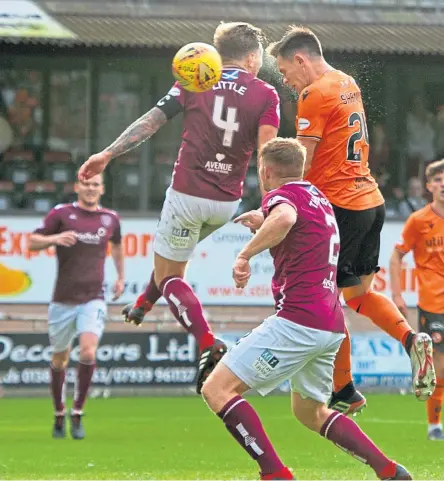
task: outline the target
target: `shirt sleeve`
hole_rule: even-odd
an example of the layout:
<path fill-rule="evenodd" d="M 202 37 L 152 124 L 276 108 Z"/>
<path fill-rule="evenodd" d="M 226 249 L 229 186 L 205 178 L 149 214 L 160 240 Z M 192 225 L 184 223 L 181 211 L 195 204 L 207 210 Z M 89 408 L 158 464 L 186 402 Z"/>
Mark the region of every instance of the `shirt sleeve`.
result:
<path fill-rule="evenodd" d="M 168 119 L 172 118 L 183 111 L 185 103 L 185 92 L 183 88 L 176 82 L 171 88 L 168 93 L 157 102 L 156 106 L 163 111 Z"/>
<path fill-rule="evenodd" d="M 278 205 L 283 204 L 287 204 L 294 208 L 297 213 L 297 207 L 289 197 L 287 193 L 279 191 L 275 191 L 271 192 L 264 196 L 261 207 L 265 218 L 269 215 L 272 209 Z"/>
<path fill-rule="evenodd" d="M 60 233 L 61 226 L 61 222 L 60 213 L 59 209 L 53 208 L 47 215 L 44 219 L 40 227 L 34 230 L 34 233 L 44 235 L 51 235 L 55 234 Z"/>
<path fill-rule="evenodd" d="M 414 249 L 416 245 L 418 237 L 418 231 L 416 227 L 415 221 L 413 216 L 410 216 L 407 220 L 404 226 L 401 236 L 401 240 L 395 245 L 396 249 L 405 254 Z"/>
<path fill-rule="evenodd" d="M 264 110 L 260 118 L 259 122 L 259 126 L 265 125 L 269 125 L 274 127 L 279 128 L 280 122 L 280 100 L 276 90 L 272 86 L 267 85 L 268 90 L 267 95 L 267 102 Z"/>
<path fill-rule="evenodd" d="M 122 238 L 121 231 L 121 226 L 120 219 L 117 215 L 114 230 L 112 236 L 110 237 L 110 241 L 115 245 L 120 245 L 121 243 Z"/>
<path fill-rule="evenodd" d="M 327 109 L 326 103 L 321 92 L 317 89 L 309 87 L 302 91 L 298 101 L 296 124 L 297 137 L 310 138 L 318 140 L 322 139 L 323 133 L 328 116 L 326 113 Z"/>

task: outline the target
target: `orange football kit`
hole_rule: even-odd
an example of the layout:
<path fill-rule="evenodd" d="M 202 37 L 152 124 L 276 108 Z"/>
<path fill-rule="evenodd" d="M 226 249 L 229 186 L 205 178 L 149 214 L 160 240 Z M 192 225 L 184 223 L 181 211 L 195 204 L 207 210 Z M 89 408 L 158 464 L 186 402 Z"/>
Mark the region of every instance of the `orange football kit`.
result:
<path fill-rule="evenodd" d="M 413 213 L 407 220 L 404 226 L 401 241 L 396 245 L 396 249 L 405 254 L 412 250 L 416 268 L 415 273 L 418 286 L 418 308 L 420 330 L 429 334 L 432 338 L 435 350 L 444 352 L 444 218 L 434 211 L 431 204 Z M 444 394 L 444 379 L 438 378 L 435 390 L 431 397 L 427 402 L 427 412 L 429 425 L 437 425 L 441 423 L 441 413 Z"/>
<path fill-rule="evenodd" d="M 369 145 L 366 118 L 360 90 L 353 78 L 339 70 L 332 70 L 327 72 L 301 92 L 298 102 L 298 112 L 296 122 L 297 137 L 301 139 L 313 139 L 318 142 L 310 168 L 304 177 L 322 191 L 333 205 L 341 239 L 337 281 L 339 288 L 352 287 L 361 284 L 360 277 L 379 271 L 378 263 L 380 244 L 380 234 L 385 216 L 384 199 L 368 167 Z M 380 328 L 403 344 L 412 330 L 390 299 L 370 289 L 363 295 L 347 301 L 348 306 L 363 315 L 368 317 Z M 338 392 L 352 381 L 350 340 L 348 335 L 341 346 L 336 358 L 334 377 L 334 391 Z"/>

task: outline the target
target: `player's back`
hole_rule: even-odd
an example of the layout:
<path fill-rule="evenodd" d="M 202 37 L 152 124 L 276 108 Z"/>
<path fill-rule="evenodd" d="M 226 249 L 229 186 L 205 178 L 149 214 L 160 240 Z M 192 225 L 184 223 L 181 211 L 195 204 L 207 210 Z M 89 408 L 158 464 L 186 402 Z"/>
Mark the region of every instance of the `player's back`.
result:
<path fill-rule="evenodd" d="M 297 127 L 298 137 L 314 138 L 319 141 L 314 154 L 311 167 L 305 178 L 318 187 L 334 205 L 351 210 L 363 210 L 381 205 L 384 201 L 376 182 L 372 176 L 368 165 L 369 143 L 365 112 L 360 89 L 352 77 L 338 70 L 334 70 L 326 73 L 303 91 L 298 102 L 298 112 Z"/>
<path fill-rule="evenodd" d="M 344 318 L 335 279 L 336 279 L 337 264 L 340 247 L 338 229 L 331 204 L 319 190 L 308 182 L 289 182 L 265 196 L 262 204 L 265 215 L 268 215 L 272 208 L 281 203 L 288 203 L 297 209 L 297 221 L 282 242 L 270 250 L 274 260 L 275 272 L 272 283 L 273 294 L 275 298 L 277 314 L 286 319 L 312 328 L 335 332 L 344 332 Z"/>
<path fill-rule="evenodd" d="M 242 195 L 242 186 L 252 154 L 257 145 L 258 130 L 261 125 L 271 125 L 279 128 L 279 99 L 275 90 L 269 85 L 243 70 L 234 68 L 224 68 L 221 80 L 212 89 L 203 93 L 193 93 L 185 91 L 176 84 L 180 91 L 179 101 L 182 105 L 184 114 L 184 125 L 181 145 L 174 171 L 173 188 L 182 193 L 215 200 L 230 201 L 239 199 Z"/>

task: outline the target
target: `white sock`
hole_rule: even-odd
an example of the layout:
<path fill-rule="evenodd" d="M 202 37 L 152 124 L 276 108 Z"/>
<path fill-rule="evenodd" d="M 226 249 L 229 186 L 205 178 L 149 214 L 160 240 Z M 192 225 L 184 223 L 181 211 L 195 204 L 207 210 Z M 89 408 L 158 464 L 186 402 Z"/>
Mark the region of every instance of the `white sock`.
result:
<path fill-rule="evenodd" d="M 428 424 L 428 433 L 429 433 L 434 430 L 438 428 L 442 430 L 442 428 L 443 428 L 441 423 L 437 424 Z"/>

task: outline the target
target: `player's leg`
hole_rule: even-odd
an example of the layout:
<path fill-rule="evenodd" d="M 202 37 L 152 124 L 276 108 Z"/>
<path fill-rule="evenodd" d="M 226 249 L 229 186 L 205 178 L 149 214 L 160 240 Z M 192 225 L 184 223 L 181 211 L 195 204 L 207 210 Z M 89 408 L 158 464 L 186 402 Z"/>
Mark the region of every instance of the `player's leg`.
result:
<path fill-rule="evenodd" d="M 77 333 L 79 337 L 79 358 L 74 394 L 73 404 L 70 415 L 71 421 L 71 436 L 75 439 L 82 439 L 86 436 L 82 420 L 84 407 L 96 365 L 96 353 L 101 338 L 103 334 L 107 313 L 106 303 L 102 300 L 98 299 L 78 306 L 78 312 L 76 321 L 77 327 Z"/>
<path fill-rule="evenodd" d="M 356 423 L 341 413 L 328 408 L 326 404 L 332 388 L 332 382 L 333 368 L 336 352 L 341 342 L 341 335 L 319 331 L 317 335 L 318 355 L 310 360 L 303 369 L 294 375 L 291 380 L 293 413 L 305 426 L 331 441 L 343 450 L 362 462 L 371 466 L 380 479 L 412 479 L 408 472 L 404 468 L 385 456 L 379 449 L 362 431 Z"/>
<path fill-rule="evenodd" d="M 430 335 L 432 339 L 434 350 L 433 357 L 437 380 L 436 387 L 431 397 L 427 400 L 428 440 L 444 440 L 444 436 L 442 422 L 442 407 L 444 395 L 444 315 L 431 313 L 418 308 L 419 322 L 419 330 Z"/>
<path fill-rule="evenodd" d="M 303 364 L 304 352 L 294 363 L 294 353 L 281 346 L 288 346 L 294 343 L 294 339 L 290 340 L 286 337 L 284 343 L 277 325 L 279 319 L 273 316 L 240 340 L 222 359 L 203 385 L 202 394 L 210 409 L 219 416 L 227 429 L 242 447 L 259 464 L 261 479 L 294 479 L 291 473 L 284 465 L 278 456 L 269 439 L 255 410 L 241 395 L 251 388 L 256 389 L 260 394 L 265 395 L 294 373 Z"/>
<path fill-rule="evenodd" d="M 70 306 L 57 303 L 50 303 L 48 313 L 48 332 L 50 341 L 53 351 L 50 368 L 51 376 L 51 393 L 54 409 L 53 438 L 65 438 L 65 413 L 66 371 L 69 360 L 70 348 L 75 335 L 75 328 L 76 310 L 75 306 Z"/>
<path fill-rule="evenodd" d="M 374 209 L 367 210 L 360 213 L 364 220 L 368 218 L 370 227 L 366 233 L 361 243 L 358 256 L 355 262 L 355 270 L 361 281 L 360 285 L 348 287 L 343 290 L 344 299 L 349 307 L 361 314 L 371 319 L 373 323 L 379 327 L 392 337 L 402 343 L 410 357 L 412 368 L 412 379 L 414 391 L 418 399 L 425 400 L 431 396 L 436 381 L 434 372 L 432 356 L 432 341 L 426 333 L 416 334 L 412 328 L 393 302 L 387 297 L 380 293 L 375 292 L 371 287 L 375 273 L 379 271 L 378 265 L 380 246 L 380 236 L 385 217 L 385 209 L 383 205 Z M 369 222 L 373 217 L 373 222 Z"/>
<path fill-rule="evenodd" d="M 352 211 L 334 206 L 335 215 L 341 239 L 341 246 L 338 260 L 337 277 L 337 284 L 340 291 L 349 288 L 360 285 L 361 281 L 356 272 L 355 264 L 358 257 L 361 243 L 368 228 L 368 220 L 359 215 L 359 211 Z M 334 371 L 334 390 L 329 403 L 329 407 L 347 415 L 354 415 L 360 412 L 366 405 L 366 398 L 354 387 L 351 366 L 351 342 L 349 333 L 346 329 L 346 336 L 339 349 L 336 356 Z"/>

